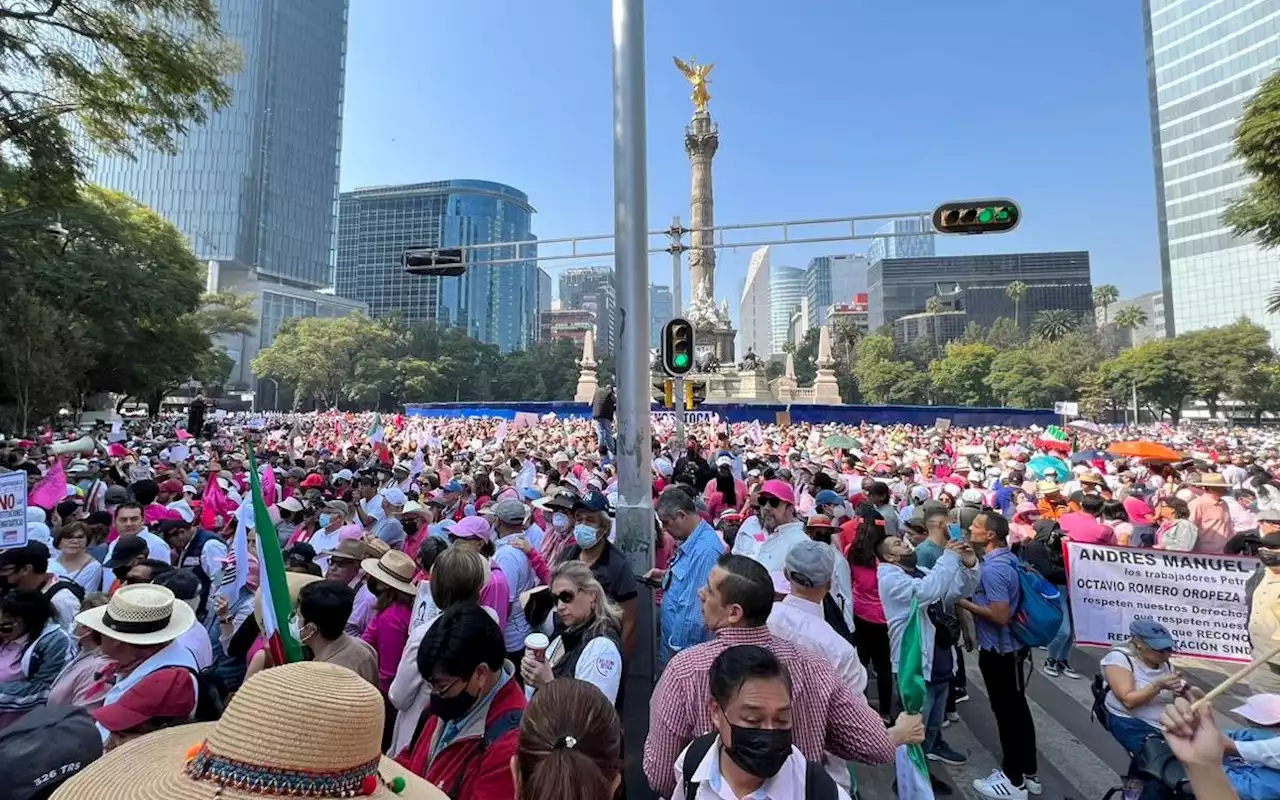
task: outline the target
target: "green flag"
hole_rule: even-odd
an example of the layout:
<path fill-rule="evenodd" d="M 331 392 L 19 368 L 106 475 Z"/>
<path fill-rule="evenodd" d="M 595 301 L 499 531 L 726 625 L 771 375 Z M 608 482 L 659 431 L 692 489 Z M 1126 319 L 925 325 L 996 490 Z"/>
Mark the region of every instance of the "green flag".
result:
<path fill-rule="evenodd" d="M 249 468 L 257 545 L 261 575 L 258 590 L 261 595 L 263 634 L 273 665 L 303 661 L 303 650 L 295 629 L 294 611 L 290 599 L 284 560 L 278 537 L 263 497 L 253 446 L 248 451 L 250 464 Z"/>
<path fill-rule="evenodd" d="M 917 599 L 913 597 L 907 623 L 903 633 L 899 657 L 898 686 L 904 711 L 909 714 L 922 714 L 927 697 L 926 679 L 924 673 L 924 653 L 923 630 L 920 620 L 921 611 Z M 927 775 L 928 771 L 926 756 L 920 743 L 908 746 L 908 756 L 922 774 Z"/>

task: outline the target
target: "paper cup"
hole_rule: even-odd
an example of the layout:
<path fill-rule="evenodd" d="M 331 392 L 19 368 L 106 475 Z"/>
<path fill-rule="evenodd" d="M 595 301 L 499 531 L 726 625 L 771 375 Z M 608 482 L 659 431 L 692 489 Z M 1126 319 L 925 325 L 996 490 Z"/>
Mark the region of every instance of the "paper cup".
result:
<path fill-rule="evenodd" d="M 541 662 L 545 660 L 545 654 L 550 643 L 547 636 L 541 633 L 535 632 L 528 635 L 525 640 L 525 645 L 526 653 L 530 655 L 536 660 Z"/>

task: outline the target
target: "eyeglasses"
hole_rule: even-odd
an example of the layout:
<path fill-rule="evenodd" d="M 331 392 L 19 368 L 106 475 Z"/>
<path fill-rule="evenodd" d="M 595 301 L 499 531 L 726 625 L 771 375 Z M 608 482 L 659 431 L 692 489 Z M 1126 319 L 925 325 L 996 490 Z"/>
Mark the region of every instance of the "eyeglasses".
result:
<path fill-rule="evenodd" d="M 576 591 L 562 591 L 554 595 L 557 602 L 565 604 L 570 604 L 576 599 L 577 593 Z"/>
<path fill-rule="evenodd" d="M 145 584 L 150 583 L 151 579 L 135 576 L 127 576 L 124 580 L 125 585 Z"/>

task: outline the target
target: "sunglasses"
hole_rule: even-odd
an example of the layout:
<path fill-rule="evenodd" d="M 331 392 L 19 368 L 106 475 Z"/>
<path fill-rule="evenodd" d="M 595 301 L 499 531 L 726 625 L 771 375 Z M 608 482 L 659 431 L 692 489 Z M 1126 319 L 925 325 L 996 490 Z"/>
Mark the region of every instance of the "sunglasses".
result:
<path fill-rule="evenodd" d="M 576 599 L 577 593 L 576 591 L 562 591 L 554 595 L 557 602 L 565 604 L 570 604 Z"/>
<path fill-rule="evenodd" d="M 759 500 L 760 507 L 773 508 L 783 505 L 783 501 L 778 498 L 770 496 L 762 496 Z"/>

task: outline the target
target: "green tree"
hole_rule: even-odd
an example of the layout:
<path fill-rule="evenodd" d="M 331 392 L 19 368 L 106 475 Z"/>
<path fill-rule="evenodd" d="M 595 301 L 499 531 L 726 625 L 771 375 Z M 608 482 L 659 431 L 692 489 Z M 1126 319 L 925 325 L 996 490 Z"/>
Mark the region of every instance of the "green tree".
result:
<path fill-rule="evenodd" d="M 1099 366 L 1099 380 L 1119 393 L 1131 386 L 1135 387 L 1141 402 L 1159 415 L 1168 415 L 1175 424 L 1180 420 L 1183 406 L 1188 398 L 1193 395 L 1193 376 L 1186 363 L 1184 351 L 1175 340 L 1155 340 L 1125 351 Z"/>
<path fill-rule="evenodd" d="M 1253 366 L 1271 360 L 1273 353 L 1269 345 L 1268 330 L 1242 317 L 1231 325 L 1198 330 L 1179 336 L 1174 340 L 1193 377 L 1193 394 L 1206 404 L 1210 417 L 1217 418 L 1221 399 L 1225 395 L 1231 395 L 1238 386 L 1240 378 Z"/>
<path fill-rule="evenodd" d="M 1067 399 L 1076 395 L 1088 378 L 1109 355 L 1096 328 L 1083 326 L 1073 329 L 1056 341 L 1034 340 L 1029 344 L 1042 362 L 1053 368 L 1059 383 L 1068 390 Z"/>
<path fill-rule="evenodd" d="M 805 332 L 798 349 L 793 343 L 787 342 L 783 347 L 784 353 L 789 353 L 793 355 L 797 383 L 802 386 L 811 385 L 816 377 L 817 368 L 816 363 L 820 332 L 818 328 L 811 328 Z"/>
<path fill-rule="evenodd" d="M 1065 385 L 1058 370 L 1048 360 L 1042 351 L 1029 346 L 1000 351 L 991 362 L 986 382 L 996 401 L 1003 406 L 1022 408 L 1051 408 L 1054 402 L 1072 396 L 1073 390 Z"/>
<path fill-rule="evenodd" d="M 979 323 L 975 321 L 970 321 L 967 325 L 958 341 L 963 344 L 985 344 L 989 332 Z"/>
<path fill-rule="evenodd" d="M 1044 341 L 1051 342 L 1061 339 L 1079 326 L 1079 319 L 1076 315 L 1066 309 L 1049 309 L 1039 312 L 1032 322 L 1030 331 L 1033 337 Z"/>
<path fill-rule="evenodd" d="M 29 433 L 36 423 L 55 414 L 63 401 L 68 401 L 76 396 L 76 376 L 88 367 L 97 345 L 87 336 L 83 320 L 75 317 L 68 319 L 62 311 L 43 298 L 22 291 L 7 298 L 7 312 L 0 317 L 0 388 L 12 401 L 14 412 L 11 426 L 0 426 L 20 434 Z"/>
<path fill-rule="evenodd" d="M 82 142 L 128 156 L 144 145 L 172 153 L 185 132 L 228 104 L 232 92 L 223 78 L 238 69 L 239 57 L 220 29 L 215 0 L 34 0 L 0 5 L 0 129 L 0 147 L 29 168 L 21 174 L 26 186 L 23 205 L 52 208 L 74 202 L 89 154 Z"/>
<path fill-rule="evenodd" d="M 858 359 L 854 369 L 859 391 L 865 402 L 876 404 L 899 403 L 919 403 L 927 396 L 929 383 L 928 374 L 896 353 L 892 337 L 882 334 L 875 334 L 864 338 L 860 344 Z"/>
<path fill-rule="evenodd" d="M 1119 291 L 1116 286 L 1109 284 L 1103 284 L 1094 288 L 1092 294 L 1092 300 L 1095 308 L 1101 308 L 1103 312 L 1103 317 L 1102 322 L 1105 326 L 1109 321 L 1109 306 L 1113 304 L 1119 300 Z"/>
<path fill-rule="evenodd" d="M 1020 306 L 1028 291 L 1028 285 L 1019 280 L 1015 280 L 1006 285 L 1005 292 L 1008 297 L 1014 302 L 1014 325 L 1021 330 L 1020 317 Z"/>
<path fill-rule="evenodd" d="M 937 296 L 928 298 L 925 307 L 925 312 L 931 315 L 930 322 L 930 326 L 932 331 L 933 347 L 933 352 L 932 357 L 936 358 L 941 354 L 939 323 L 939 316 L 943 309 L 942 301 Z"/>
<path fill-rule="evenodd" d="M 1280 363 L 1274 360 L 1269 361 L 1253 366 L 1241 376 L 1234 397 L 1250 410 L 1255 424 L 1260 424 L 1264 414 L 1273 414 L 1280 413 Z"/>
<path fill-rule="evenodd" d="M 270 346 L 260 351 L 252 363 L 254 373 L 290 384 L 294 389 L 296 402 L 310 396 L 322 408 L 337 408 L 341 402 L 366 403 L 388 387 L 386 372 L 365 372 L 397 346 L 395 329 L 385 324 L 380 324 L 355 313 L 342 318 L 293 318 L 285 320 Z"/>
<path fill-rule="evenodd" d="M 1000 317 L 995 320 L 987 334 L 986 343 L 1000 351 L 1010 350 L 1021 346 L 1026 339 L 1014 320 L 1004 317 Z"/>
<path fill-rule="evenodd" d="M 1238 237 L 1253 236 L 1262 248 L 1269 249 L 1280 246 L 1280 72 L 1275 72 L 1261 84 L 1257 92 L 1246 105 L 1235 132 L 1233 156 L 1242 162 L 1245 173 L 1254 180 L 1244 189 L 1239 198 L 1229 205 L 1222 219 Z M 1270 314 L 1280 312 L 1280 283 L 1268 297 L 1267 309 Z"/>
<path fill-rule="evenodd" d="M 201 329 L 212 337 L 227 335 L 252 335 L 257 327 L 258 317 L 253 309 L 254 297 L 247 295 L 242 295 L 231 292 L 205 294 L 202 298 L 200 307 L 196 312 L 196 319 Z"/>
<path fill-rule="evenodd" d="M 939 401 L 971 406 L 983 406 L 992 404 L 992 393 L 986 381 L 998 352 L 987 344 L 966 344 L 952 341 L 946 345 L 943 357 L 933 361 L 929 367 L 930 378 L 935 390 L 935 396 Z"/>
<path fill-rule="evenodd" d="M 1127 331 L 1130 346 L 1133 346 L 1133 331 L 1148 324 L 1148 314 L 1139 306 L 1131 305 L 1123 308 L 1118 311 L 1114 321 L 1117 328 Z"/>

